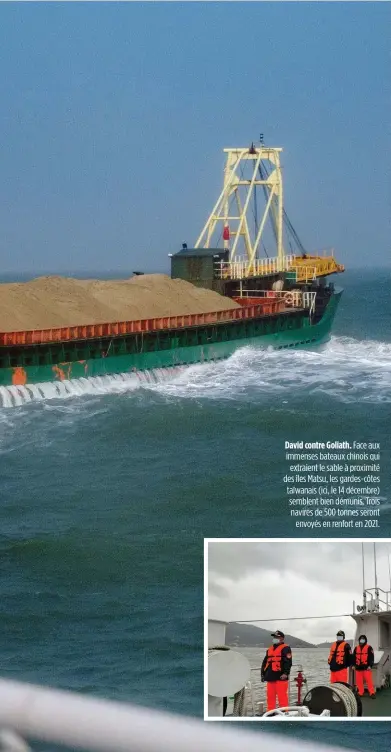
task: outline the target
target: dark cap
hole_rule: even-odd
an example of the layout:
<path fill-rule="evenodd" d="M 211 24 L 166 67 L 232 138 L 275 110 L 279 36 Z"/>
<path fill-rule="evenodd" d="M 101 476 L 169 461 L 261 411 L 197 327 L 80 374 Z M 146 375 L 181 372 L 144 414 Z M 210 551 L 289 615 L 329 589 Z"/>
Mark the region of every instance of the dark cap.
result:
<path fill-rule="evenodd" d="M 271 633 L 272 638 L 273 637 L 283 638 L 286 636 L 281 631 L 277 630 L 273 633 Z"/>
<path fill-rule="evenodd" d="M 343 630 L 340 630 L 337 632 L 337 636 L 341 636 L 345 638 L 345 632 Z"/>

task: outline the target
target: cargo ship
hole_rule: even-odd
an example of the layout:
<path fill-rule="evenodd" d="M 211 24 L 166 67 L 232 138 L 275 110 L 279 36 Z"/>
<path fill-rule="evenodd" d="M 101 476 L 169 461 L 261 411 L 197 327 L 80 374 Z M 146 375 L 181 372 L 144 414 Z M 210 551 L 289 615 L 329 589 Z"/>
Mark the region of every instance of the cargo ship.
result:
<path fill-rule="evenodd" d="M 282 348 L 312 347 L 324 343 L 329 339 L 333 321 L 342 291 L 328 281 L 328 276 L 344 272 L 344 267 L 335 260 L 333 252 L 307 253 L 284 210 L 281 159 L 281 149 L 261 145 L 223 150 L 226 158 L 222 191 L 196 243 L 190 249 L 185 242 L 178 252 L 171 254 L 171 277 L 188 281 L 196 286 L 212 290 L 236 303 L 237 307 L 211 312 L 87 324 L 73 326 L 0 332 L 0 386 L 20 389 L 41 383 L 133 372 L 138 373 L 224 359 L 243 346 Z M 275 248 L 271 253 L 270 238 Z"/>

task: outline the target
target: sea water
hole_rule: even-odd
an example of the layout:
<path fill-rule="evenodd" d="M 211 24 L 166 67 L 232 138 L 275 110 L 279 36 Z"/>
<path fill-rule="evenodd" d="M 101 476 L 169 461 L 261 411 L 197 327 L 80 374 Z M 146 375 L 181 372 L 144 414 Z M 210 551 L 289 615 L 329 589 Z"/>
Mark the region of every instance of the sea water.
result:
<path fill-rule="evenodd" d="M 17 389 L 0 410 L 1 533 L 0 546 L 0 656 L 1 675 L 200 716 L 203 702 L 203 536 L 308 536 L 308 532 L 295 529 L 288 513 L 282 480 L 284 441 L 374 440 L 383 444 L 380 536 L 391 536 L 391 506 L 389 434 L 391 411 L 391 328 L 389 272 L 346 273 L 345 287 L 330 343 L 321 351 L 274 351 L 243 348 L 226 361 L 138 379 L 132 376 L 84 380 L 60 386 L 60 392 L 51 384 L 26 396 Z M 309 724 L 294 724 L 294 735 L 364 750 L 368 748 L 368 731 L 363 734 L 358 724 L 322 725 L 322 730 Z M 391 744 L 388 724 L 371 724 L 370 744 L 374 752 L 385 752 Z M 291 725 L 278 726 L 277 733 L 292 734 Z"/>

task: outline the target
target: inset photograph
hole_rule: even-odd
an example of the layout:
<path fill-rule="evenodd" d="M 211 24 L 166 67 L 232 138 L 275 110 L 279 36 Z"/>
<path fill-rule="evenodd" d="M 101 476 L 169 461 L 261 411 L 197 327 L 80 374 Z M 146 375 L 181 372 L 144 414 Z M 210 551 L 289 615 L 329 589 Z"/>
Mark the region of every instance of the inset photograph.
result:
<path fill-rule="evenodd" d="M 360 541 L 348 539 L 206 539 L 205 545 L 205 720 L 264 720 L 391 719 L 391 540 L 381 539 Z"/>

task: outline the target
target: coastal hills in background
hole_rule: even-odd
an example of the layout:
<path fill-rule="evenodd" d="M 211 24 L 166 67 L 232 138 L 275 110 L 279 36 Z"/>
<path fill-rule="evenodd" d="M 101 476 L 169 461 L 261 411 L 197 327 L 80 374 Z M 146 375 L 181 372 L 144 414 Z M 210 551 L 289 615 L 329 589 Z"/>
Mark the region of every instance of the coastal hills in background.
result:
<path fill-rule="evenodd" d="M 269 646 L 271 642 L 271 631 L 251 625 L 232 622 L 227 625 L 226 634 L 226 644 L 233 647 L 260 647 L 265 648 Z M 285 634 L 285 641 L 293 648 L 329 648 L 333 641 L 314 644 L 288 634 Z M 347 640 L 352 645 L 353 647 L 353 640 Z"/>

